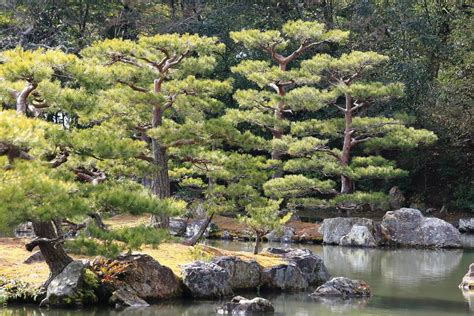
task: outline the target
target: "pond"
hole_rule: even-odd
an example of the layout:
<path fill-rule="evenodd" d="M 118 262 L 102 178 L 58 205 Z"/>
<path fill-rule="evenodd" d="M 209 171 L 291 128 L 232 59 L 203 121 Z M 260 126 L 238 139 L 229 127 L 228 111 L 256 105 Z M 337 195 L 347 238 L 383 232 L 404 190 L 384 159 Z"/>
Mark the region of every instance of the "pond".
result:
<path fill-rule="evenodd" d="M 469 264 L 474 262 L 474 250 L 469 249 L 461 250 L 379 249 L 348 248 L 333 246 L 304 245 L 291 245 L 291 247 L 305 247 L 322 256 L 332 276 L 343 276 L 368 281 L 374 295 L 369 299 L 347 301 L 319 300 L 309 298 L 308 293 L 290 294 L 282 294 L 260 293 L 260 295 L 269 299 L 274 303 L 276 315 L 308 316 L 313 315 L 380 315 L 389 316 L 408 315 L 412 316 L 431 315 L 471 315 L 469 300 L 457 287 L 468 268 Z M 200 301 L 180 300 L 152 306 L 146 308 L 117 311 L 110 309 L 76 310 L 47 310 L 29 306 L 10 306 L 0 310 L 0 315 L 51 316 L 70 316 L 95 315 L 100 316 L 123 315 L 145 316 L 152 315 L 181 315 L 185 316 L 204 315 L 215 315 L 215 310 L 219 303 L 214 301 Z M 214 241 L 208 244 L 231 250 L 252 251 L 252 243 L 236 242 Z M 282 246 L 281 244 L 269 243 L 264 246 Z M 474 295 L 470 303 L 474 311 Z"/>

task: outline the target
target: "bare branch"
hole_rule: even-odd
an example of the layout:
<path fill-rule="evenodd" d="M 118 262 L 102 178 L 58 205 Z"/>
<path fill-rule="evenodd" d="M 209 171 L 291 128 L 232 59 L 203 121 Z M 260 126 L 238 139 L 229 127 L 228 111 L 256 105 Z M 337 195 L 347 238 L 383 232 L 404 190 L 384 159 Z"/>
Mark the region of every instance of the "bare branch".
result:
<path fill-rule="evenodd" d="M 115 80 L 119 83 L 129 86 L 132 90 L 144 93 L 148 92 L 148 90 L 142 87 L 136 86 L 135 84 L 121 80 L 122 79 L 119 79 Z"/>

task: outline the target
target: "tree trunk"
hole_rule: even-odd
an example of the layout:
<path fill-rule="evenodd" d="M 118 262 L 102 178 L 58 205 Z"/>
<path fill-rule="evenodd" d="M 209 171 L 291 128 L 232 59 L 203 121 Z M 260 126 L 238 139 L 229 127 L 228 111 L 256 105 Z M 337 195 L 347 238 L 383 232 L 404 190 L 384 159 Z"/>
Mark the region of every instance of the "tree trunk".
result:
<path fill-rule="evenodd" d="M 261 240 L 261 235 L 260 233 L 256 233 L 256 237 L 255 242 L 253 254 L 255 255 L 259 253 L 260 244 Z"/>
<path fill-rule="evenodd" d="M 168 171 L 168 164 L 167 149 L 163 146 L 160 145 L 156 139 L 152 139 L 152 146 L 154 170 L 153 172 L 151 185 L 152 191 L 158 198 L 163 199 L 170 197 L 170 183 Z M 165 215 L 160 216 L 156 215 L 151 215 L 151 225 L 155 227 L 165 228 L 169 228 L 169 217 Z M 163 115 L 163 111 L 160 105 L 156 105 L 153 110 L 152 127 L 155 128 L 162 125 Z M 154 81 L 154 89 L 155 93 L 160 93 L 161 89 L 161 82 L 159 79 Z"/>
<path fill-rule="evenodd" d="M 200 228 L 199 233 L 194 236 L 188 240 L 187 240 L 183 243 L 190 246 L 194 246 L 201 238 L 204 234 L 207 228 L 211 222 L 214 215 L 214 213 L 211 213 L 203 224 Z"/>
<path fill-rule="evenodd" d="M 352 126 L 352 99 L 351 95 L 346 94 L 345 125 L 343 147 L 340 162 L 341 166 L 346 167 L 348 166 L 350 159 L 351 145 L 353 131 Z M 352 179 L 351 179 L 345 175 L 341 175 L 341 193 L 345 194 L 352 193 L 353 189 Z"/>
<path fill-rule="evenodd" d="M 50 270 L 50 274 L 48 279 L 43 286 L 47 287 L 54 277 L 61 273 L 67 265 L 73 261 L 73 259 L 67 255 L 65 251 L 61 242 L 53 243 L 55 242 L 47 242 L 43 243 L 39 243 L 38 246 Z M 44 222 L 33 222 L 33 227 L 35 235 L 39 238 L 54 239 L 59 237 L 56 232 L 52 221 L 46 221 Z"/>
<path fill-rule="evenodd" d="M 285 105 L 284 101 L 283 100 L 279 101 L 279 102 L 274 114 L 276 120 L 283 120 L 283 112 Z M 274 128 L 272 132 L 273 139 L 281 139 L 283 135 L 282 131 L 275 127 Z M 271 155 L 271 159 L 276 160 L 281 160 L 281 153 L 277 150 L 272 150 Z M 278 86 L 278 90 L 277 92 L 280 97 L 284 97 L 286 92 L 284 87 L 280 86 Z M 282 170 L 277 170 L 277 171 L 273 176 L 273 178 L 277 178 L 282 176 L 283 174 Z M 280 70 L 285 71 L 286 71 L 286 64 L 281 63 L 279 66 Z"/>

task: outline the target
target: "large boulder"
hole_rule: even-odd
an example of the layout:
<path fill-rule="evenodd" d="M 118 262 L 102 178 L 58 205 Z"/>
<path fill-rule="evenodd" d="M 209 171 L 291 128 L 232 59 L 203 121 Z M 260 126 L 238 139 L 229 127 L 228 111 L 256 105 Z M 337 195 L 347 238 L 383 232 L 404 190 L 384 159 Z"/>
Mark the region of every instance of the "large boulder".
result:
<path fill-rule="evenodd" d="M 218 298 L 232 295 L 232 290 L 229 273 L 223 268 L 216 264 L 211 262 L 196 261 L 189 264 L 182 266 L 181 270 L 182 274 L 182 279 L 187 291 L 192 297 L 201 299 Z"/>
<path fill-rule="evenodd" d="M 323 236 L 323 242 L 327 244 L 341 245 L 341 241 L 343 246 L 359 246 L 372 247 L 380 242 L 382 238 L 381 230 L 379 224 L 370 219 L 353 217 L 338 217 L 334 218 L 324 219 L 321 229 Z M 353 229 L 355 225 L 357 228 Z M 362 226 L 366 228 L 366 229 L 360 227 Z"/>
<path fill-rule="evenodd" d="M 419 210 L 410 208 L 403 208 L 396 211 L 389 211 L 384 216 L 381 225 L 388 239 L 388 244 L 393 245 L 417 247 L 448 248 L 457 248 L 461 247 L 461 237 L 459 231 L 452 225 L 440 219 L 431 217 L 424 217 Z"/>
<path fill-rule="evenodd" d="M 365 281 L 356 280 L 352 280 L 348 278 L 344 277 L 336 277 L 325 283 L 317 288 L 310 296 L 317 297 L 339 297 L 344 299 L 348 298 L 361 297 L 368 297 L 372 294 L 368 285 Z"/>
<path fill-rule="evenodd" d="M 461 218 L 460 220 L 459 218 L 459 223 L 458 228 L 460 232 L 465 233 L 474 233 L 474 218 Z"/>
<path fill-rule="evenodd" d="M 376 247 L 377 245 L 376 241 L 373 234 L 369 230 L 366 226 L 359 225 L 355 225 L 351 228 L 350 232 L 342 237 L 339 242 L 339 245 L 344 246 L 372 247 Z"/>
<path fill-rule="evenodd" d="M 321 257 L 315 254 L 308 249 L 276 248 L 267 248 L 264 252 L 281 255 L 284 260 L 294 263 L 301 270 L 302 274 L 308 285 L 319 285 L 330 279 L 330 275 Z"/>
<path fill-rule="evenodd" d="M 146 301 L 155 301 L 173 298 L 180 296 L 182 291 L 180 283 L 178 279 L 168 267 L 162 265 L 150 256 L 145 254 L 128 254 L 119 256 L 117 258 L 108 260 L 102 259 L 96 259 L 93 264 L 93 268 L 97 275 L 101 278 L 105 296 L 123 297 L 126 291 L 129 297 L 136 296 Z"/>
<path fill-rule="evenodd" d="M 231 286 L 233 290 L 255 289 L 259 286 L 261 277 L 261 268 L 259 264 L 254 260 L 248 261 L 243 260 L 234 256 L 224 256 L 215 258 L 212 262 L 226 270 L 230 277 L 229 281 Z"/>
<path fill-rule="evenodd" d="M 269 300 L 263 298 L 257 297 L 250 300 L 244 297 L 240 296 L 235 296 L 230 302 L 226 303 L 217 309 L 217 314 L 222 314 L 241 315 L 257 313 L 274 313 L 274 308 L 272 304 Z"/>
<path fill-rule="evenodd" d="M 64 268 L 64 270 L 51 281 L 47 288 L 46 298 L 42 301 L 40 305 L 45 305 L 58 307 L 73 306 L 80 306 L 95 302 L 97 299 L 93 291 L 85 281 L 85 276 L 87 264 L 82 261 L 73 261 Z"/>
<path fill-rule="evenodd" d="M 305 289 L 310 285 L 301 270 L 295 262 L 288 262 L 288 264 L 283 264 L 269 267 L 263 269 L 262 274 L 262 288 L 267 289 L 273 290 L 290 291 L 300 291 Z"/>

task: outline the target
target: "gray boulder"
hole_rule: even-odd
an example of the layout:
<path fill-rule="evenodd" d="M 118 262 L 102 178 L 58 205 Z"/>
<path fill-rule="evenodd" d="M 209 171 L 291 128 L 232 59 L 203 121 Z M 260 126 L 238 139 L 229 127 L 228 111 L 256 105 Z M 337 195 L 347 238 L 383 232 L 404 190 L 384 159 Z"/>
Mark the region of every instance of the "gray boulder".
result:
<path fill-rule="evenodd" d="M 171 235 L 176 236 L 182 236 L 185 234 L 187 226 L 187 220 L 182 218 L 170 218 L 169 225 L 169 230 Z"/>
<path fill-rule="evenodd" d="M 351 228 L 350 232 L 342 237 L 339 242 L 339 245 L 344 246 L 370 247 L 376 247 L 377 245 L 376 241 L 373 234 L 368 230 L 367 226 L 355 225 Z"/>
<path fill-rule="evenodd" d="M 403 208 L 396 211 L 389 211 L 384 216 L 381 224 L 385 233 L 388 238 L 388 244 L 395 245 L 417 247 L 448 248 L 457 248 L 461 247 L 461 237 L 459 231 L 452 225 L 440 219 L 431 217 L 424 217 L 420 211 L 416 209 L 407 208 Z"/>
<path fill-rule="evenodd" d="M 279 230 L 273 230 L 269 233 L 264 236 L 268 241 L 273 242 L 284 242 L 286 243 L 291 242 L 295 235 L 295 231 L 294 229 L 290 227 L 284 226 L 281 231 Z"/>
<path fill-rule="evenodd" d="M 223 268 L 212 262 L 208 263 L 200 261 L 196 261 L 189 264 L 182 266 L 181 270 L 183 282 L 187 290 L 192 297 L 201 299 L 216 298 L 228 296 L 232 295 L 232 290 L 229 273 Z"/>
<path fill-rule="evenodd" d="M 261 268 L 259 264 L 254 260 L 249 261 L 245 261 L 239 258 L 232 256 L 224 256 L 215 258 L 212 262 L 226 270 L 230 277 L 229 281 L 231 286 L 233 290 L 255 289 L 259 286 L 261 277 Z"/>
<path fill-rule="evenodd" d="M 474 233 L 474 218 L 461 218 L 459 221 L 459 231 L 463 233 Z"/>
<path fill-rule="evenodd" d="M 65 267 L 63 271 L 52 280 L 48 286 L 46 297 L 40 304 L 41 306 L 45 305 L 57 307 L 83 305 L 91 302 L 95 300 L 95 296 L 93 295 L 89 297 L 84 294 L 84 272 L 87 265 L 81 261 L 74 261 Z"/>
<path fill-rule="evenodd" d="M 301 271 L 304 278 L 309 285 L 319 285 L 329 280 L 330 275 L 324 263 L 322 258 L 314 253 L 308 249 L 296 249 L 288 248 L 290 249 L 276 248 L 268 248 L 265 252 L 282 255 L 283 259 L 296 264 L 296 265 Z"/>
<path fill-rule="evenodd" d="M 305 289 L 310 285 L 301 270 L 295 262 L 288 262 L 288 264 L 283 264 L 266 268 L 262 272 L 262 287 L 266 289 L 286 291 L 300 291 Z"/>
<path fill-rule="evenodd" d="M 321 233 L 323 234 L 323 242 L 327 244 L 341 245 L 341 239 L 344 246 L 362 246 L 373 247 L 373 243 L 377 244 L 381 241 L 382 237 L 380 226 L 371 219 L 352 217 L 339 217 L 335 218 L 324 219 L 321 229 Z M 354 231 L 353 226 L 359 226 Z M 360 226 L 366 227 L 366 229 L 361 229 Z"/>
<path fill-rule="evenodd" d="M 263 298 L 257 297 L 250 300 L 244 297 L 240 296 L 235 296 L 230 302 L 226 303 L 217 309 L 217 313 L 220 314 L 241 315 L 257 313 L 274 313 L 274 308 L 272 304 L 269 300 Z"/>
<path fill-rule="evenodd" d="M 310 296 L 317 297 L 339 297 L 344 299 L 348 298 L 361 297 L 369 297 L 371 294 L 370 288 L 366 282 L 358 280 L 352 280 L 348 278 L 344 277 L 336 277 L 325 283 L 317 288 Z"/>

